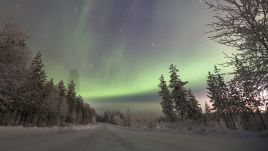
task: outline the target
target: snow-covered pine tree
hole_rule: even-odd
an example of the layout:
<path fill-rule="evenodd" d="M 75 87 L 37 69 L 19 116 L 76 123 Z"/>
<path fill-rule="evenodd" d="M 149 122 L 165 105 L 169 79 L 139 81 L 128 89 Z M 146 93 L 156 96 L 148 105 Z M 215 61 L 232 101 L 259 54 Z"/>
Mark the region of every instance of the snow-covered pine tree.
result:
<path fill-rule="evenodd" d="M 187 108 L 188 112 L 188 118 L 196 121 L 200 120 L 200 119 L 202 116 L 202 109 L 198 106 L 200 105 L 193 94 L 192 93 L 192 92 L 190 88 L 187 92 L 187 104 L 188 110 Z"/>
<path fill-rule="evenodd" d="M 66 89 L 64 83 L 63 79 L 62 81 L 61 79 L 58 85 L 59 94 L 61 97 L 65 97 L 66 93 Z"/>
<path fill-rule="evenodd" d="M 29 101 L 26 111 L 29 114 L 26 114 L 26 119 L 27 125 L 38 125 L 40 121 L 43 117 L 42 117 L 44 112 L 46 112 L 44 107 L 45 93 L 45 89 L 47 80 L 47 76 L 45 71 L 44 68 L 45 67 L 42 61 L 42 57 L 41 52 L 38 52 L 32 61 L 30 69 L 31 69 L 31 71 L 25 87 L 28 93 Z"/>
<path fill-rule="evenodd" d="M 160 82 L 159 86 L 160 90 L 158 93 L 162 100 L 160 104 L 161 104 L 162 108 L 162 111 L 166 117 L 169 122 L 175 122 L 177 119 L 175 112 L 174 104 L 172 100 L 171 95 L 170 93 L 167 85 L 163 75 L 162 74 L 160 78 L 160 80 L 159 78 Z"/>
<path fill-rule="evenodd" d="M 170 72 L 170 82 L 169 86 L 172 91 L 171 92 L 171 96 L 173 103 L 174 101 L 176 111 L 178 115 L 179 120 L 184 120 L 188 115 L 187 116 L 188 111 L 187 104 L 187 91 L 184 86 L 189 82 L 185 81 L 187 82 L 183 82 L 178 74 L 179 70 L 177 69 L 175 65 L 171 64 L 169 68 Z"/>
<path fill-rule="evenodd" d="M 76 123 L 78 124 L 82 124 L 82 116 L 83 104 L 84 106 L 83 102 L 83 98 L 81 96 L 77 96 L 79 97 L 76 97 L 75 102 L 76 100 L 76 108 L 75 106 L 76 110 L 76 116 L 77 114 L 76 119 Z"/>
<path fill-rule="evenodd" d="M 91 121 L 92 118 L 91 109 L 89 104 L 85 103 L 84 102 L 82 113 L 82 122 L 83 124 L 87 124 L 93 121 Z"/>
<path fill-rule="evenodd" d="M 73 80 L 72 79 L 68 86 L 66 98 L 68 105 L 68 114 L 66 120 L 66 122 L 70 124 L 70 123 L 74 123 L 76 116 L 76 111 L 75 109 L 76 103 L 75 99 L 76 95 L 75 88 L 75 84 Z"/>
<path fill-rule="evenodd" d="M 57 109 L 58 107 L 59 117 L 59 124 L 60 126 L 64 126 L 65 124 L 66 118 L 68 111 L 68 105 L 66 99 L 66 89 L 64 83 L 63 79 L 62 81 L 61 79 L 58 85 L 58 91 L 59 95 L 58 102 L 59 103 Z"/>
<path fill-rule="evenodd" d="M 30 80 L 29 80 L 32 85 L 31 86 L 32 90 L 33 90 L 37 91 L 33 93 L 39 93 L 35 95 L 42 96 L 45 88 L 46 87 L 47 77 L 46 73 L 44 67 L 45 69 L 45 67 L 42 61 L 42 56 L 41 52 L 37 52 L 37 53 L 33 60 L 32 59 L 31 67 Z M 37 97 L 39 96 L 35 96 Z"/>
<path fill-rule="evenodd" d="M 227 117 L 225 111 L 226 104 L 226 100 L 223 99 L 222 95 L 222 91 L 220 87 L 219 86 L 219 79 L 221 79 L 221 75 L 219 74 L 220 70 L 219 70 L 216 65 L 214 68 L 214 74 L 213 74 L 210 72 L 208 72 L 207 81 L 207 89 L 209 90 L 208 95 L 209 99 L 210 97 L 210 102 L 211 102 L 213 107 L 212 110 L 215 110 L 221 114 L 223 119 L 224 119 L 225 123 L 227 128 L 230 128 Z"/>
<path fill-rule="evenodd" d="M 35 57 L 31 59 L 32 55 L 31 51 L 26 45 L 27 36 L 18 25 L 10 21 L 0 33 L 0 125 L 13 125 L 40 126 L 55 125 L 58 123 L 55 118 L 55 114 L 61 113 L 60 114 L 62 118 L 60 125 L 64 126 L 68 109 L 68 103 L 67 105 L 65 90 L 63 81 L 60 82 L 58 88 L 55 87 L 53 81 L 47 82 L 46 75 L 42 61 L 42 56 L 40 52 L 37 53 Z M 95 110 L 88 105 L 86 109 L 89 116 L 90 114 L 88 122 L 95 122 Z M 69 90 L 73 89 L 73 93 L 68 93 L 68 98 L 75 98 L 74 85 Z M 72 105 L 71 111 L 75 111 L 75 101 Z M 76 118 L 76 114 L 72 114 L 72 117 Z M 84 101 L 81 99 L 80 104 Z"/>
<path fill-rule="evenodd" d="M 229 90 L 226 83 L 225 84 L 224 78 L 220 72 L 220 68 L 219 70 L 217 67 L 216 65 L 214 68 L 214 74 L 209 73 L 207 81 L 207 88 L 209 91 L 209 95 L 207 96 L 211 99 L 210 102 L 212 103 L 213 109 L 214 109 L 221 113 L 224 120 L 226 124 L 227 128 L 231 128 L 236 129 L 236 125 L 235 125 L 232 107 L 234 103 L 232 102 L 233 100 L 229 98 L 228 94 L 229 92 Z"/>
<path fill-rule="evenodd" d="M 44 105 L 46 112 L 45 112 L 47 116 L 45 119 L 45 123 L 43 123 L 47 126 L 53 126 L 58 125 L 59 121 L 59 112 L 58 105 L 60 100 L 59 99 L 59 94 L 58 90 L 55 86 L 52 78 L 49 82 L 47 82 L 45 90 L 45 100 Z"/>

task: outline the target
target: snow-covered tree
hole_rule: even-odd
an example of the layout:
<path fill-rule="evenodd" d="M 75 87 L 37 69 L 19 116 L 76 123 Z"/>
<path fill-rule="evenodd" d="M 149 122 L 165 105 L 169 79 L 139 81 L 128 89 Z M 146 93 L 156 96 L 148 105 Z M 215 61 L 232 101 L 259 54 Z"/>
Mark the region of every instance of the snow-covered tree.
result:
<path fill-rule="evenodd" d="M 22 109 L 25 103 L 25 100 L 23 96 L 23 85 L 25 82 L 27 75 L 28 69 L 30 62 L 31 51 L 26 45 L 25 41 L 27 40 L 27 37 L 20 27 L 20 26 L 12 22 L 10 22 L 4 26 L 3 30 L 0 31 L 0 90 L 0 118 L 4 120 L 9 122 L 14 122 L 11 124 L 16 124 L 16 121 L 9 120 L 5 120 L 5 118 L 11 118 L 14 116 L 15 120 L 19 118 Z M 14 113 L 16 115 L 11 115 Z M 1 125 L 1 119 L 0 122 Z"/>
<path fill-rule="evenodd" d="M 64 84 L 63 80 L 61 80 L 58 85 L 59 94 L 61 97 L 65 97 L 66 93 L 65 85 Z"/>
<path fill-rule="evenodd" d="M 93 121 L 92 120 L 93 115 L 92 114 L 90 105 L 86 103 L 84 103 L 82 111 L 82 124 L 87 124 Z"/>
<path fill-rule="evenodd" d="M 243 95 L 249 97 L 245 101 L 250 103 L 251 108 L 253 108 L 253 111 L 257 113 L 261 121 L 263 128 L 267 129 L 266 125 L 264 121 L 261 113 L 259 107 L 264 105 L 264 101 L 260 93 L 267 91 L 268 86 L 267 82 L 268 78 L 268 18 L 268 0 L 213 0 L 211 1 L 206 1 L 206 3 L 214 12 L 215 21 L 208 25 L 212 29 L 210 33 L 213 35 L 210 38 L 222 44 L 235 48 L 238 51 L 228 56 L 229 60 L 225 65 L 233 66 L 235 69 L 234 73 L 239 82 L 244 84 Z"/>
<path fill-rule="evenodd" d="M 66 118 L 67 123 L 73 123 L 75 120 L 77 115 L 76 114 L 76 108 L 75 110 L 76 104 L 76 99 L 75 84 L 73 80 L 72 79 L 68 86 L 66 97 L 66 98 L 68 105 L 68 112 L 69 112 L 67 116 L 67 120 Z"/>
<path fill-rule="evenodd" d="M 224 120 L 227 128 L 230 128 L 230 125 L 229 127 L 227 116 L 225 112 L 226 106 L 226 99 L 224 93 L 225 93 L 224 90 L 225 85 L 221 82 L 223 82 L 223 78 L 220 73 L 220 70 L 219 70 L 216 65 L 214 68 L 214 73 L 209 72 L 207 78 L 207 89 L 209 90 L 208 95 L 209 99 L 210 97 L 210 102 L 211 102 L 213 107 L 212 110 L 216 110 L 221 113 L 222 117 Z"/>
<path fill-rule="evenodd" d="M 211 32 L 213 35 L 209 38 L 213 39 L 222 44 L 236 48 L 238 52 L 233 54 L 230 58 L 230 64 L 235 66 L 235 58 L 239 59 L 242 63 L 247 65 L 254 73 L 254 76 L 265 83 L 265 79 L 267 79 L 268 67 L 267 60 L 268 62 L 268 14 L 268 0 L 213 0 L 211 1 L 206 1 L 206 4 L 215 12 L 214 15 L 215 21 L 208 25 L 212 28 Z"/>
<path fill-rule="evenodd" d="M 77 96 L 75 100 L 76 102 L 76 111 L 75 111 L 77 116 L 76 119 L 76 123 L 81 124 L 82 122 L 82 120 L 83 116 L 82 118 L 83 110 L 82 112 L 84 104 L 83 101 L 83 99 L 80 95 L 78 98 Z"/>
<path fill-rule="evenodd" d="M 97 121 L 95 111 L 89 104 L 85 103 L 81 97 L 77 97 L 75 91 L 75 85 L 72 81 L 69 85 L 67 95 L 63 81 L 60 82 L 58 86 L 55 86 L 53 80 L 48 81 L 42 60 L 42 56 L 40 52 L 37 53 L 35 57 L 31 59 L 32 54 L 30 50 L 26 45 L 27 35 L 21 30 L 20 26 L 12 22 L 10 22 L 4 26 L 4 29 L 0 33 L 0 125 L 14 125 L 37 126 L 52 126 L 56 125 L 65 126 L 65 122 L 72 123 L 76 122 L 81 125 L 83 119 L 86 124 Z"/>
<path fill-rule="evenodd" d="M 255 110 L 261 121 L 261 124 L 265 130 L 267 127 L 263 119 L 261 112 L 259 108 L 264 105 L 263 97 L 260 94 L 266 90 L 266 86 L 262 85 L 262 86 L 259 85 L 257 81 L 258 81 L 256 76 L 254 76 L 254 71 L 251 70 L 249 66 L 244 66 L 241 62 L 237 60 L 236 65 L 236 77 L 240 83 L 241 85 L 242 93 L 243 91 L 242 95 L 245 100 L 244 100 L 249 108 L 254 112 Z"/>
<path fill-rule="evenodd" d="M 179 70 L 177 69 L 175 65 L 172 64 L 169 68 L 170 72 L 170 82 L 169 86 L 171 90 L 171 96 L 173 103 L 174 101 L 176 111 L 179 117 L 177 117 L 181 120 L 183 120 L 188 117 L 187 113 L 188 111 L 187 104 L 187 91 L 184 86 L 189 82 L 183 82 L 178 74 Z"/>
<path fill-rule="evenodd" d="M 188 109 L 187 115 L 188 113 L 188 118 L 196 121 L 200 120 L 200 119 L 202 116 L 202 109 L 198 106 L 200 105 L 193 94 L 192 93 L 191 89 L 190 88 L 187 92 L 187 109 L 188 107 L 187 111 Z"/>
<path fill-rule="evenodd" d="M 241 123 L 244 129 L 249 130 L 251 126 L 250 121 L 251 115 L 253 114 L 253 110 L 248 105 L 249 102 L 248 101 L 244 95 L 245 95 L 243 88 L 243 84 L 236 78 L 238 77 L 234 77 L 231 81 L 228 82 L 228 87 L 229 91 L 228 94 L 228 98 L 230 101 L 232 105 L 232 108 L 233 112 L 237 113 L 241 119 L 243 123 Z"/>
<path fill-rule="evenodd" d="M 34 125 L 39 122 L 40 122 L 44 115 L 45 114 L 41 114 L 47 111 L 46 110 L 44 105 L 45 95 L 45 91 L 47 79 L 46 80 L 47 76 L 44 67 L 45 67 L 42 61 L 42 56 L 40 52 L 38 52 L 32 61 L 30 69 L 29 77 L 25 86 L 28 93 L 28 99 L 29 101 L 27 106 L 26 107 L 26 111 L 30 113 L 25 117 L 30 125 Z"/>
<path fill-rule="evenodd" d="M 214 74 L 209 73 L 207 83 L 208 87 L 207 88 L 209 91 L 209 97 L 211 100 L 212 105 L 214 108 L 214 109 L 219 111 L 224 119 L 228 128 L 231 128 L 236 129 L 236 125 L 234 121 L 234 115 L 235 111 L 234 109 L 236 100 L 232 99 L 230 96 L 229 92 L 230 92 L 228 87 L 224 80 L 224 78 L 220 72 L 220 68 L 219 70 L 217 67 L 216 65 L 214 68 Z"/>
<path fill-rule="evenodd" d="M 58 90 L 55 86 L 52 78 L 49 82 L 47 82 L 45 90 L 45 99 L 44 104 L 45 110 L 46 115 L 44 124 L 47 126 L 51 126 L 58 125 L 59 123 L 59 112 L 58 105 L 60 100 L 59 99 L 59 94 Z"/>
<path fill-rule="evenodd" d="M 65 125 L 66 117 L 68 113 L 68 105 L 66 99 L 66 90 L 63 80 L 60 80 L 60 81 L 58 85 L 58 89 L 57 87 L 59 95 L 57 96 L 59 97 L 58 100 L 58 106 L 57 108 L 59 109 L 57 109 L 59 113 L 59 124 L 60 126 L 64 126 Z"/>
<path fill-rule="evenodd" d="M 161 104 L 162 108 L 162 111 L 168 120 L 169 121 L 171 122 L 175 122 L 177 118 L 175 112 L 174 104 L 172 100 L 171 95 L 170 93 L 167 85 L 163 75 L 162 74 L 159 80 L 160 80 L 159 88 L 160 86 L 160 91 L 158 93 L 162 100 L 160 104 Z"/>

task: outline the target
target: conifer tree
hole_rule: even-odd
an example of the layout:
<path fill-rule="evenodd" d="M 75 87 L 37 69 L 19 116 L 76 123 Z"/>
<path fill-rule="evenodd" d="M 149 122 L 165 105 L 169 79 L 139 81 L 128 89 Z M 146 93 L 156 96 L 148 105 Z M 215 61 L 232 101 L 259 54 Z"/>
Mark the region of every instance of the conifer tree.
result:
<path fill-rule="evenodd" d="M 171 92 L 171 96 L 173 103 L 174 101 L 176 111 L 178 115 L 180 120 L 184 120 L 188 116 L 187 114 L 188 110 L 187 105 L 187 96 L 186 92 L 187 92 L 185 88 L 183 87 L 189 82 L 185 82 L 181 81 L 181 80 L 178 74 L 179 70 L 177 69 L 175 65 L 172 64 L 169 68 L 170 72 L 170 84 L 169 86 L 172 91 Z"/>
<path fill-rule="evenodd" d="M 46 126 L 53 126 L 58 125 L 59 121 L 59 112 L 58 105 L 60 100 L 59 99 L 59 93 L 57 88 L 55 87 L 53 79 L 51 79 L 48 83 L 47 81 L 45 92 L 45 100 L 44 105 L 45 109 L 46 113 L 45 111 L 46 116 L 43 122 Z"/>
<path fill-rule="evenodd" d="M 161 103 L 160 103 L 162 107 L 162 111 L 168 120 L 168 121 L 173 122 L 177 121 L 176 120 L 176 116 L 173 101 L 172 103 L 172 99 L 167 85 L 163 75 L 162 74 L 159 80 L 160 80 L 159 88 L 160 86 L 160 91 L 158 93 L 159 95 L 162 99 Z"/>
<path fill-rule="evenodd" d="M 68 105 L 68 113 L 66 121 L 67 119 L 67 123 L 73 123 L 75 121 L 76 115 L 75 109 L 76 103 L 75 96 L 76 98 L 75 85 L 75 84 L 73 80 L 71 80 L 70 84 L 68 86 L 66 97 Z"/>
<path fill-rule="evenodd" d="M 219 111 L 222 115 L 226 123 L 227 128 L 231 128 L 236 129 L 236 125 L 234 121 L 233 111 L 232 110 L 233 100 L 229 98 L 228 94 L 229 92 L 229 90 L 219 69 L 218 69 L 216 65 L 214 68 L 214 74 L 211 74 L 209 71 L 209 74 L 207 82 L 208 87 L 207 88 L 209 91 L 209 95 L 208 95 L 211 100 L 212 105 L 214 108 L 214 109 Z M 228 120 L 229 118 L 231 122 L 231 124 L 229 124 L 229 120 Z M 230 118 L 229 117 L 227 116 L 230 116 Z"/>
<path fill-rule="evenodd" d="M 64 126 L 65 124 L 67 114 L 68 106 L 66 99 L 66 90 L 63 80 L 61 80 L 58 85 L 58 90 L 59 96 L 58 101 L 59 105 L 58 103 L 59 118 L 59 122 L 60 126 Z"/>
<path fill-rule="evenodd" d="M 188 117 L 189 119 L 193 119 L 193 120 L 197 121 L 201 118 L 202 114 L 202 110 L 199 106 L 199 104 L 195 97 L 192 93 L 191 89 L 190 88 L 187 92 L 187 97 Z"/>
<path fill-rule="evenodd" d="M 77 116 L 76 117 L 76 123 L 81 124 L 82 122 L 82 116 L 83 104 L 84 106 L 83 101 L 83 99 L 80 95 L 78 98 L 77 96 L 75 100 L 76 102 L 76 106 L 75 107 L 76 111 L 75 111 Z"/>
<path fill-rule="evenodd" d="M 20 27 L 12 22 L 6 24 L 4 28 L 0 33 L 0 125 L 13 125 L 36 126 L 50 126 L 59 125 L 64 126 L 66 121 L 73 123 L 76 121 L 81 124 L 81 114 L 84 102 L 83 98 L 76 97 L 75 90 L 75 85 L 72 81 L 68 87 L 67 96 L 63 81 L 62 80 L 56 88 L 52 79 L 47 83 L 47 77 L 42 60 L 42 56 L 40 52 L 37 53 L 35 57 L 31 60 L 31 52 L 26 45 L 27 36 L 20 28 Z M 95 110 L 85 103 L 85 110 L 87 115 L 86 119 L 86 123 L 95 122 Z M 67 114 L 69 117 L 67 121 L 66 118 Z"/>
<path fill-rule="evenodd" d="M 45 90 L 46 83 L 47 77 L 44 68 L 45 67 L 42 61 L 42 56 L 40 52 L 38 52 L 32 61 L 31 66 L 31 70 L 27 86 L 27 90 L 29 93 L 29 97 L 30 103 L 29 101 L 30 116 L 32 116 L 28 119 L 31 121 L 27 121 L 31 124 L 35 124 L 41 117 L 43 112 L 45 112 L 44 108 Z M 29 118 L 29 115 L 25 115 L 28 116 Z"/>
<path fill-rule="evenodd" d="M 82 110 L 82 124 L 87 124 L 91 122 L 91 112 L 89 112 L 90 108 L 90 105 L 86 103 L 84 103 Z"/>
<path fill-rule="evenodd" d="M 210 97 L 210 102 L 211 102 L 213 107 L 212 110 L 217 110 L 222 116 L 225 122 L 227 128 L 230 128 L 229 123 L 228 125 L 227 117 L 225 113 L 225 109 L 226 103 L 222 96 L 222 91 L 219 86 L 219 80 L 222 79 L 221 75 L 219 74 L 219 70 L 216 65 L 214 68 L 214 73 L 213 75 L 210 71 L 208 74 L 207 81 L 207 89 L 209 90 L 208 95 L 209 99 Z"/>
<path fill-rule="evenodd" d="M 63 80 L 61 80 L 58 85 L 59 93 L 59 94 L 61 97 L 65 97 L 66 93 L 65 85 L 64 84 Z"/>

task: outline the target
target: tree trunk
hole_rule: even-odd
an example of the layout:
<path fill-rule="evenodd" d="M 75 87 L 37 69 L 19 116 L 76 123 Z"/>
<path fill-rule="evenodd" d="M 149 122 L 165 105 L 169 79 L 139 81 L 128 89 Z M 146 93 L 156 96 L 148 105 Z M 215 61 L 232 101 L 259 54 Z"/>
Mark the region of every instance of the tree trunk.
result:
<path fill-rule="evenodd" d="M 258 125 L 258 121 L 257 123 L 254 112 L 251 112 L 252 115 L 256 126 L 258 131 L 260 131 L 261 130 Z"/>
<path fill-rule="evenodd" d="M 245 126 L 245 129 L 248 130 L 249 130 L 249 123 L 245 110 L 244 112 L 244 108 L 242 112 L 241 115 L 242 113 L 241 117 Z"/>
<path fill-rule="evenodd" d="M 41 127 L 42 126 L 41 121 L 42 123 L 42 117 L 41 112 L 37 112 L 36 116 L 37 114 L 36 121 L 36 126 Z"/>
<path fill-rule="evenodd" d="M 47 118 L 47 120 L 46 125 L 49 126 L 50 126 L 51 114 L 52 113 L 48 113 Z"/>
<path fill-rule="evenodd" d="M 244 123 L 246 127 L 246 130 L 249 130 L 250 129 L 250 125 L 249 120 L 247 113 L 245 109 L 245 105 L 244 104 L 241 106 L 242 110 L 242 115 Z"/>
<path fill-rule="evenodd" d="M 223 111 L 222 110 L 222 114 L 227 128 L 229 129 L 230 128 L 225 115 Z"/>
<path fill-rule="evenodd" d="M 267 128 L 262 116 L 257 106 L 257 112 L 259 116 L 264 129 L 266 130 Z"/>
<path fill-rule="evenodd" d="M 17 124 L 17 121 L 20 114 L 20 110 L 17 110 L 15 118 L 13 125 L 14 126 L 18 125 Z"/>
<path fill-rule="evenodd" d="M 22 109 L 21 115 L 19 121 L 19 125 L 21 125 L 24 117 L 24 113 L 25 114 L 23 110 Z"/>
<path fill-rule="evenodd" d="M 231 117 L 231 119 L 233 126 L 234 129 L 237 129 L 234 121 L 233 116 L 229 107 L 228 106 L 228 110 Z"/>
<path fill-rule="evenodd" d="M 0 125 L 4 125 L 5 118 L 6 114 L 6 112 L 2 113 L 1 112 L 0 119 Z"/>
<path fill-rule="evenodd" d="M 27 111 L 24 116 L 24 118 L 22 122 L 23 122 L 23 126 L 24 125 L 27 123 L 28 113 Z"/>

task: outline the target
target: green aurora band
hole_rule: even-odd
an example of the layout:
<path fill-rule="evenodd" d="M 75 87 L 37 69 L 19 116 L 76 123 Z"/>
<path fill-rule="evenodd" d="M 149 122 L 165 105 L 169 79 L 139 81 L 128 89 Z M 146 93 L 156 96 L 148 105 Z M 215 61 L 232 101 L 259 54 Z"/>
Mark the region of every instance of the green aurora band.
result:
<path fill-rule="evenodd" d="M 212 70 L 214 65 L 225 61 L 224 56 L 222 52 L 230 49 L 210 41 L 204 33 L 209 29 L 203 26 L 211 21 L 208 10 L 198 0 L 172 0 L 168 1 L 156 0 L 130 0 L 126 1 L 122 0 L 79 0 L 57 1 L 49 0 L 44 2 L 29 0 L 22 0 L 20 4 L 25 12 L 20 18 L 20 22 L 31 37 L 29 44 L 34 51 L 40 50 L 43 54 L 47 72 L 49 77 L 53 78 L 57 82 L 62 78 L 67 84 L 71 78 L 69 72 L 74 69 L 79 74 L 76 80 L 78 86 L 77 93 L 89 100 L 101 100 L 101 98 L 132 96 L 144 95 L 148 94 L 157 95 L 158 87 L 158 80 L 161 74 L 165 75 L 168 82 L 168 68 L 170 64 L 176 64 L 180 72 L 181 78 L 189 82 L 188 87 L 192 89 L 200 101 L 205 98 L 206 79 L 207 73 Z M 3 4 L 1 8 L 8 8 L 11 4 L 13 0 L 4 0 Z M 225 69 L 226 72 L 231 69 Z"/>

